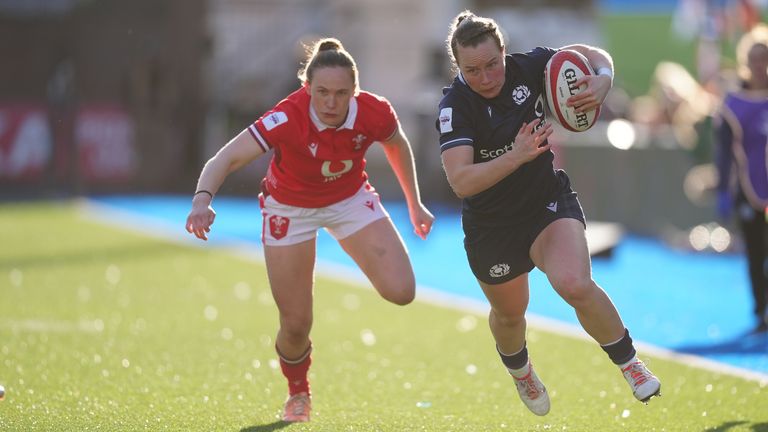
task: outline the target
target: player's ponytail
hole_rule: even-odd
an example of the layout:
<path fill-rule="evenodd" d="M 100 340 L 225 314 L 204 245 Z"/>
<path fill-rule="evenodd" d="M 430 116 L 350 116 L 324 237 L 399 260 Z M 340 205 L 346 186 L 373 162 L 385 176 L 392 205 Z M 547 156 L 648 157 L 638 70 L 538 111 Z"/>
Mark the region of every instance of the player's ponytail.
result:
<path fill-rule="evenodd" d="M 355 62 L 351 55 L 345 50 L 341 42 L 335 38 L 325 38 L 317 41 L 313 44 L 305 47 L 307 54 L 303 67 L 299 71 L 297 75 L 299 79 L 303 83 L 311 83 L 313 76 L 315 70 L 326 67 L 344 67 L 350 69 L 356 90 L 358 87 L 358 70 Z"/>
<path fill-rule="evenodd" d="M 326 38 L 318 42 L 317 48 L 317 52 L 328 50 L 344 50 L 344 49 L 340 41 L 334 38 Z"/>
<path fill-rule="evenodd" d="M 500 50 L 504 48 L 504 38 L 500 28 L 496 22 L 492 19 L 477 16 L 469 10 L 465 10 L 457 15 L 451 23 L 450 30 L 446 42 L 446 49 L 454 67 L 458 69 L 458 63 L 457 54 L 458 46 L 467 47 L 473 47 L 486 40 L 492 38 Z"/>
<path fill-rule="evenodd" d="M 454 30 L 466 19 L 471 17 L 475 17 L 476 15 L 470 11 L 466 10 L 457 15 L 452 25 L 452 27 Z"/>

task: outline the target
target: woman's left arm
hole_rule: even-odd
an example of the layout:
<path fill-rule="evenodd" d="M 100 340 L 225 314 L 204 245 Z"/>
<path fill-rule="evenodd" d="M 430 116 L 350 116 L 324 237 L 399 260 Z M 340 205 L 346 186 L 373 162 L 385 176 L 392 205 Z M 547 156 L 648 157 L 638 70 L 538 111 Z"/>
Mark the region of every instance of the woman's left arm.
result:
<path fill-rule="evenodd" d="M 585 56 L 595 72 L 596 75 L 586 76 L 578 80 L 573 84 L 576 86 L 587 85 L 586 89 L 568 99 L 567 105 L 574 107 L 576 112 L 587 112 L 595 109 L 603 103 L 609 92 L 612 87 L 614 71 L 613 60 L 608 52 L 600 48 L 582 44 L 574 44 L 561 47 L 560 50 L 571 50 L 576 51 Z"/>
<path fill-rule="evenodd" d="M 397 130 L 388 140 L 382 142 L 382 146 L 388 161 L 392 168 L 404 193 L 407 203 L 410 219 L 416 234 L 421 238 L 425 240 L 433 225 L 434 217 L 421 202 L 412 150 L 408 140 L 398 121 Z"/>

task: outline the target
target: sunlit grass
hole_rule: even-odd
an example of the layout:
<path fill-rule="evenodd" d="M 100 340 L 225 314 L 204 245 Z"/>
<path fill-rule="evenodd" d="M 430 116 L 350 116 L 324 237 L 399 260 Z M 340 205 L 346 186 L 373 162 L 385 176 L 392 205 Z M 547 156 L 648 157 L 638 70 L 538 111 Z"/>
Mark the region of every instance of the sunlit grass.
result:
<path fill-rule="evenodd" d="M 419 303 L 400 308 L 382 301 L 372 290 L 323 277 L 317 278 L 311 378 L 314 401 L 313 421 L 308 425 L 286 425 L 277 418 L 287 388 L 275 361 L 274 344 L 277 316 L 262 265 L 213 248 L 186 247 L 86 222 L 71 205 L 0 205 L 0 381 L 7 393 L 0 403 L 0 431 L 175 430 L 273 431 L 278 429 L 324 431 L 475 431 L 520 430 L 755 431 L 768 429 L 768 389 L 748 381 L 645 356 L 663 381 L 663 397 L 644 405 L 634 400 L 619 372 L 595 344 L 532 328 L 529 332 L 529 348 L 538 371 L 552 395 L 553 411 L 542 419 L 527 412 L 497 358 L 484 316 Z"/>

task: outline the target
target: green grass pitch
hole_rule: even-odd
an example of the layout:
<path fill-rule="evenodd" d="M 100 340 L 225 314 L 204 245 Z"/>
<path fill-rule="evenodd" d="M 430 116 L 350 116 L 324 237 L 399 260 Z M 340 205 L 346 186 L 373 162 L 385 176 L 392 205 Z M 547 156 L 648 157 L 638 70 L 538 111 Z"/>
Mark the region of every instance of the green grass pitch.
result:
<path fill-rule="evenodd" d="M 0 204 L 0 382 L 7 392 L 0 404 L 0 430 L 5 431 L 405 431 L 768 431 L 768 388 L 758 383 L 642 354 L 663 381 L 663 395 L 646 406 L 634 400 L 622 376 L 596 344 L 533 327 L 529 331 L 529 347 L 538 372 L 549 388 L 553 406 L 549 416 L 538 418 L 525 409 L 498 358 L 484 317 L 468 311 L 443 308 L 421 301 L 402 308 L 382 301 L 373 290 L 323 276 L 317 276 L 312 376 L 313 421 L 306 425 L 281 423 L 277 418 L 287 388 L 275 361 L 274 344 L 277 316 L 262 263 L 219 248 L 189 246 L 99 224 L 82 217 L 76 205 L 75 204 Z"/>

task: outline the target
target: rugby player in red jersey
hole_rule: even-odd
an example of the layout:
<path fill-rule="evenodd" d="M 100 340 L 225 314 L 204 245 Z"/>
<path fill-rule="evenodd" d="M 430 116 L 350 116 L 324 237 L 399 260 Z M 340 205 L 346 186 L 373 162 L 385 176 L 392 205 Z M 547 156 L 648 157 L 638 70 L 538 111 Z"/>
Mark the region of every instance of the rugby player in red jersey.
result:
<path fill-rule="evenodd" d="M 216 216 L 211 204 L 214 195 L 229 174 L 274 149 L 267 173 L 261 184 L 260 204 L 263 217 L 262 240 L 270 285 L 279 313 L 279 328 L 276 338 L 276 349 L 289 389 L 283 415 L 285 421 L 298 422 L 310 420 L 311 401 L 308 377 L 312 348 L 310 334 L 313 318 L 313 278 L 318 228 L 325 228 L 355 261 L 384 299 L 399 305 L 409 304 L 415 297 L 415 278 L 406 248 L 369 180 L 365 170 L 365 152 L 374 143 L 379 141 L 404 193 L 411 222 L 417 235 L 424 240 L 431 229 L 434 217 L 421 202 L 410 144 L 390 103 L 384 98 L 359 89 L 358 71 L 354 60 L 337 39 L 328 38 L 315 42 L 298 76 L 303 85 L 230 141 L 206 163 L 201 173 L 186 224 L 187 231 L 205 241 Z"/>

